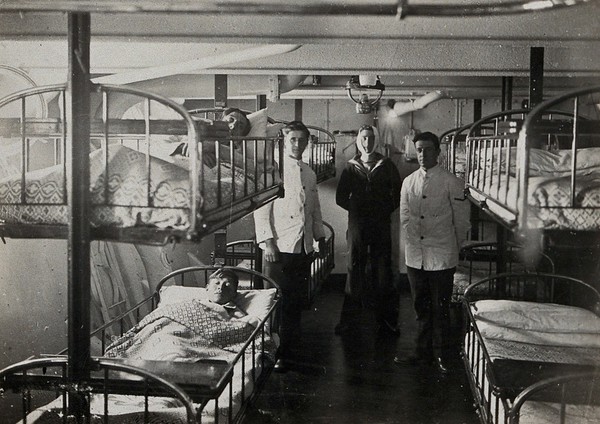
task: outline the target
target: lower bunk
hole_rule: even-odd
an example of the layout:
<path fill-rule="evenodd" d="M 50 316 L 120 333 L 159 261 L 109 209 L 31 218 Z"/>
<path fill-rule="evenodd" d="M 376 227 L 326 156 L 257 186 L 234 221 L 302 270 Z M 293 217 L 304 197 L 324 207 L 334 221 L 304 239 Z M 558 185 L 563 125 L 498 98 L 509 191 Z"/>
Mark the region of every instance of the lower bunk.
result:
<path fill-rule="evenodd" d="M 570 373 L 594 371 L 600 364 L 600 294 L 591 286 L 583 282 L 569 277 L 546 273 L 504 273 L 483 280 L 469 286 L 464 295 L 465 334 L 462 354 L 467 374 L 482 423 L 508 423 L 510 410 L 519 394 L 529 386 L 544 379 Z"/>
<path fill-rule="evenodd" d="M 226 234 L 223 232 L 215 232 L 215 246 L 223 246 L 220 248 L 216 248 L 212 255 L 212 260 L 214 264 L 223 264 L 227 266 L 235 266 L 252 269 L 259 272 L 262 272 L 262 251 L 255 241 L 251 239 L 237 240 L 226 243 L 224 241 Z M 335 267 L 335 236 L 333 228 L 329 223 L 323 222 L 326 235 L 325 248 L 325 252 L 315 252 L 312 258 L 310 278 L 304 290 L 303 304 L 306 309 L 311 305 L 316 295 Z"/>
<path fill-rule="evenodd" d="M 532 385 L 519 394 L 509 412 L 509 424 L 561 424 L 565 423 L 592 424 L 600 422 L 600 371 L 570 374 L 546 379 Z"/>
<path fill-rule="evenodd" d="M 459 251 L 459 261 L 454 276 L 453 292 L 451 298 L 451 304 L 456 307 L 461 307 L 465 290 L 473 283 L 503 272 L 515 273 L 520 272 L 547 272 L 554 273 L 555 267 L 553 260 L 545 253 L 539 252 L 535 255 L 528 255 L 523 247 L 513 242 L 505 242 L 502 248 L 497 241 L 471 241 L 464 245 Z"/>
<path fill-rule="evenodd" d="M 92 347 L 98 352 L 92 352 L 90 375 L 73 379 L 65 353 L 26 360 L 0 371 L 0 387 L 6 392 L 15 392 L 21 395 L 21 423 L 55 423 L 77 422 L 110 423 L 226 423 L 241 422 L 249 405 L 274 367 L 279 337 L 272 329 L 273 319 L 279 304 L 278 288 L 272 280 L 255 271 L 234 267 L 201 266 L 184 268 L 170 273 L 159 282 L 154 294 L 114 320 L 104 325 L 92 333 Z M 215 300 L 215 293 L 223 291 L 205 287 L 207 281 L 225 269 L 233 271 L 240 280 L 266 288 L 238 290 L 233 300 L 222 304 Z M 133 317 L 136 324 L 131 328 L 126 328 L 126 322 Z"/>

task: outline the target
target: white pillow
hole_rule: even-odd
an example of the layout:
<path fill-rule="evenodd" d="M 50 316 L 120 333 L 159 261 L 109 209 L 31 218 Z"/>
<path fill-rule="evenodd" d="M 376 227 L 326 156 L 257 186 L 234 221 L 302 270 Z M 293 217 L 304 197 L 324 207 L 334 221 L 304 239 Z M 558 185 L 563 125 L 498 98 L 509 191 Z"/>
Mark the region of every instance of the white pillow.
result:
<path fill-rule="evenodd" d="M 548 151 L 540 149 L 530 149 L 530 176 L 561 176 L 570 175 L 571 171 L 571 167 L 572 153 L 571 149 L 563 149 L 555 151 Z M 587 175 L 591 173 L 600 171 L 600 148 L 583 148 L 577 150 L 577 175 Z"/>
<path fill-rule="evenodd" d="M 248 114 L 247 117 L 251 125 L 250 131 L 246 136 L 251 138 L 253 137 L 262 138 L 266 137 L 267 131 L 267 125 L 268 121 L 267 108 L 265 108 L 258 111 Z"/>
<path fill-rule="evenodd" d="M 162 307 L 165 306 L 184 301 L 193 300 L 205 300 L 209 299 L 206 289 L 202 287 L 168 286 L 163 286 L 160 291 L 160 301 L 158 306 Z"/>
<path fill-rule="evenodd" d="M 277 290 L 274 288 L 270 289 L 248 290 L 238 290 L 238 294 L 234 302 L 244 311 L 249 315 L 257 317 L 262 320 L 266 316 L 274 301 Z"/>
<path fill-rule="evenodd" d="M 479 320 L 495 325 L 517 329 L 537 331 L 553 332 L 596 333 L 600 338 L 600 318 L 592 312 L 582 308 L 571 306 L 548 303 L 502 300 L 482 300 L 474 303 L 473 308 L 474 316 Z"/>
<path fill-rule="evenodd" d="M 577 149 L 577 174 L 588 174 L 594 172 L 598 172 L 600 167 L 600 148 L 594 147 Z M 560 157 L 560 162 L 559 167 L 562 172 L 570 173 L 572 156 L 572 151 L 569 149 L 564 149 L 557 152 Z"/>

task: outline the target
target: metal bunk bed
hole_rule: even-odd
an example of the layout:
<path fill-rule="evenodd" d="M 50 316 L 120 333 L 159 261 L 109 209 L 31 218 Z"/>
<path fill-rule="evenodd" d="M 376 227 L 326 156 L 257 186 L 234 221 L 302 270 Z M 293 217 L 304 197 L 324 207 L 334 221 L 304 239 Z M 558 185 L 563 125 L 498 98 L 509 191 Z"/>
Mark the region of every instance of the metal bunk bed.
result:
<path fill-rule="evenodd" d="M 244 267 L 260 272 L 262 268 L 262 251 L 253 239 L 237 240 L 226 242 L 226 232 L 220 231 L 215 233 L 215 251 L 212 252 L 212 258 L 213 264 L 219 265 Z M 310 279 L 304 291 L 303 305 L 306 309 L 310 306 L 322 285 L 327 279 L 335 266 L 335 234 L 331 225 L 327 222 L 323 222 L 326 233 L 326 251 L 324 257 L 314 255 L 312 259 Z"/>
<path fill-rule="evenodd" d="M 89 2 L 57 1 L 7 0 L 0 5 L 0 12 L 67 12 L 68 30 L 68 82 L 65 98 L 65 115 L 63 130 L 65 137 L 65 170 L 71 178 L 65 178 L 68 222 L 61 235 L 66 237 L 68 242 L 69 311 L 68 334 L 68 357 L 60 360 L 66 379 L 60 383 L 60 389 L 66 389 L 69 395 L 65 405 L 78 423 L 83 420 L 86 402 L 85 398 L 92 371 L 110 372 L 111 366 L 101 361 L 94 364 L 90 354 L 89 328 L 90 276 L 90 241 L 95 237 L 122 239 L 123 234 L 100 234 L 91 228 L 91 201 L 89 167 L 90 144 L 78 141 L 91 139 L 90 96 L 92 89 L 89 78 L 90 72 L 90 48 L 91 26 L 90 13 L 133 13 L 156 12 L 208 14 L 213 13 L 242 13 L 290 15 L 388 15 L 403 18 L 407 16 L 480 16 L 494 14 L 512 14 L 576 6 L 585 3 L 589 0 L 555 0 L 543 3 L 532 0 L 525 0 L 488 5 L 459 3 L 455 4 L 411 4 L 406 0 L 391 4 L 357 3 L 352 5 L 328 4 L 318 5 L 310 4 L 261 2 L 250 5 L 244 2 L 209 3 L 205 2 L 183 1 L 166 3 L 157 1 L 133 1 L 116 3 L 110 0 Z M 180 390 L 148 372 L 129 368 L 130 373 L 146 375 L 147 379 L 159 382 L 163 392 L 171 390 L 183 403 L 187 411 L 187 422 L 195 422 L 190 413 L 190 402 Z M 193 226 L 189 232 L 178 233 L 167 230 L 163 232 L 194 239 L 197 235 Z M 48 234 L 55 237 L 55 229 L 41 231 L 38 237 Z M 20 373 L 30 366 L 26 362 L 13 370 Z M 143 229 L 145 234 L 150 235 L 154 230 Z M 28 382 L 26 377 L 22 380 L 27 387 Z M 24 232 L 18 233 L 13 236 L 24 236 Z M 191 214 L 192 221 L 196 219 L 196 214 Z"/>
<path fill-rule="evenodd" d="M 574 422 L 591 424 L 600 421 L 600 399 L 598 387 L 600 377 L 597 372 L 578 373 L 549 378 L 533 384 L 521 392 L 511 407 L 509 414 L 509 424 L 529 424 L 542 423 L 554 424 Z"/>
<path fill-rule="evenodd" d="M 493 276 L 472 284 L 466 290 L 464 296 L 465 335 L 462 354 L 469 381 L 482 423 L 498 424 L 508 422 L 509 412 L 517 396 L 529 386 L 546 378 L 559 376 L 567 373 L 588 372 L 597 369 L 600 347 L 597 342 L 600 331 L 600 293 L 591 286 L 577 279 L 548 273 L 505 273 Z"/>
<path fill-rule="evenodd" d="M 600 122 L 581 115 L 581 101 L 600 90 L 600 86 L 572 91 L 541 103 L 521 119 L 512 118 L 516 110 L 492 115 L 473 124 L 467 137 L 467 164 L 466 183 L 470 198 L 499 223 L 516 234 L 516 240 L 534 237 L 541 240 L 541 247 L 550 243 L 558 245 L 569 243 L 576 236 L 580 243 L 596 240 L 600 220 L 600 206 L 595 201 L 597 190 L 596 177 L 598 168 L 596 152 L 600 143 Z M 491 119 L 497 121 L 497 129 L 493 135 L 478 135 L 477 128 Z"/>
<path fill-rule="evenodd" d="M 311 125 L 306 125 L 311 134 L 308 146 L 304 153 L 303 160 L 314 170 L 317 177 L 317 184 L 335 177 L 336 172 L 335 163 L 335 136 L 330 132 L 325 129 Z M 199 116 L 205 119 L 218 120 L 222 117 L 223 108 L 200 108 L 187 111 L 193 116 Z M 267 121 L 269 125 L 266 131 L 268 137 L 274 137 L 278 135 L 279 129 L 287 122 L 278 120 L 268 117 Z M 247 114 L 250 112 L 242 111 Z"/>
<path fill-rule="evenodd" d="M 161 419 L 180 423 L 186 415 L 188 422 L 241 422 L 251 401 L 257 394 L 269 375 L 275 362 L 276 344 L 272 338 L 273 318 L 279 304 L 278 287 L 273 280 L 253 270 L 231 267 L 240 280 L 250 284 L 239 290 L 235 302 L 242 309 L 257 320 L 256 325 L 245 329 L 237 322 L 219 327 L 221 317 L 211 321 L 210 307 L 200 308 L 205 296 L 203 288 L 211 273 L 224 268 L 216 266 L 194 266 L 173 271 L 160 280 L 152 294 L 134 306 L 92 332 L 90 339 L 97 350 L 91 360 L 92 374 L 83 393 L 93 422 L 137 422 L 142 419 Z M 66 401 L 71 389 L 67 382 L 66 364 L 68 348 L 56 355 L 48 355 L 13 365 L 2 371 L 0 378 L 4 390 L 25 390 L 23 394 L 22 411 L 23 422 L 62 422 L 61 417 L 69 416 Z M 195 330 L 193 342 L 186 340 L 191 335 L 174 333 L 178 341 L 170 346 L 170 334 L 182 324 Z M 55 391 L 55 399 L 48 403 L 41 401 L 48 390 Z M 200 341 L 216 339 L 206 348 L 195 340 L 201 335 Z M 150 345 L 144 350 L 140 350 L 140 344 Z M 129 325 L 131 316 L 136 325 Z"/>
<path fill-rule="evenodd" d="M 62 403 L 64 420 L 71 416 L 78 422 L 89 416 L 89 397 L 92 392 L 120 394 L 135 390 L 146 399 L 168 397 L 178 400 L 183 408 L 184 422 L 196 422 L 198 411 L 187 391 L 199 382 L 187 384 L 163 377 L 171 371 L 128 365 L 91 356 L 90 327 L 90 241 L 96 239 L 151 244 L 161 244 L 174 241 L 197 241 L 207 234 L 249 213 L 280 195 L 282 187 L 280 172 L 273 166 L 277 140 L 262 140 L 266 146 L 260 153 L 256 148 L 257 140 L 240 140 L 229 137 L 227 128 L 219 123 L 194 119 L 181 107 L 169 99 L 139 90 L 117 86 L 91 84 L 89 77 L 90 15 L 73 13 L 69 17 L 69 79 L 68 84 L 27 90 L 5 98 L 1 103 L 2 107 L 16 105 L 18 111 L 16 118 L 3 118 L 0 126 L 5 143 L 18 142 L 19 174 L 6 176 L 2 181 L 13 190 L 3 190 L 0 230 L 3 237 L 22 238 L 67 238 L 69 252 L 68 349 L 66 357 L 33 359 L 10 366 L 3 371 L 0 383 L 5 388 L 21 392 L 25 411 L 31 399 L 31 389 L 58 390 L 65 394 Z M 123 119 L 112 115 L 110 100 L 114 93 L 137 96 L 144 106 L 143 119 Z M 170 162 L 164 154 L 155 154 L 154 147 L 170 138 L 192 140 L 189 162 L 185 167 Z M 28 97 L 46 95 L 58 100 L 57 118 L 41 119 L 29 116 Z M 30 157 L 32 142 L 41 138 L 48 140 L 57 148 L 51 166 L 40 166 Z M 241 142 L 244 150 L 253 152 L 254 161 L 235 162 L 234 156 L 220 158 L 221 147 Z M 152 110 L 157 102 L 178 114 L 181 119 L 165 120 L 153 119 Z M 204 162 L 204 149 L 212 145 L 218 164 L 212 167 Z M 36 183 L 40 174 L 55 190 L 49 199 Z M 174 220 L 170 218 L 151 220 L 154 213 L 175 216 Z M 127 191 L 132 189 L 143 194 L 132 201 Z M 207 186 L 207 171 L 213 174 L 215 186 Z M 211 367 L 197 365 L 200 375 Z M 119 383 L 120 375 L 130 375 L 129 380 Z M 115 169 L 125 170 L 125 177 L 115 173 Z M 222 372 L 217 375 L 219 381 L 227 380 Z M 133 180 L 127 172 L 140 172 Z M 92 105 L 100 104 L 97 117 Z M 180 190 L 177 196 L 170 190 L 174 186 Z M 175 198 L 179 203 L 169 204 Z"/>

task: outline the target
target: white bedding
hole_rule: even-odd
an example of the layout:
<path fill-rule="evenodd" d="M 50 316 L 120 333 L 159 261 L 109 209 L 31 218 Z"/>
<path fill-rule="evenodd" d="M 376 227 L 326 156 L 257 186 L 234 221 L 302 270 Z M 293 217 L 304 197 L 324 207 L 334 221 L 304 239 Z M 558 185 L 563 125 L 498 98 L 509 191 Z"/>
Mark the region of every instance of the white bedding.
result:
<path fill-rule="evenodd" d="M 528 223 L 531 228 L 592 230 L 600 230 L 600 172 L 577 177 L 575 189 L 575 208 L 571 208 L 570 177 L 540 176 L 530 178 L 528 189 Z M 477 201 L 485 201 L 488 208 L 508 222 L 516 221 L 516 215 L 505 207 L 517 211 L 519 206 L 517 202 L 517 178 L 509 177 L 509 187 L 506 191 L 506 175 L 499 179 L 494 175 L 492 180 L 488 179 L 476 184 L 472 176 L 471 179 L 478 188 L 487 195 L 482 195 L 471 188 L 470 193 Z M 490 200 L 486 200 L 488 196 L 499 201 L 502 206 Z"/>
<path fill-rule="evenodd" d="M 206 291 L 201 288 L 170 286 L 162 289 L 160 305 L 135 327 L 108 347 L 106 356 L 133 359 L 195 362 L 200 358 L 220 359 L 231 362 L 253 329 L 254 318 L 260 320 L 264 318 L 273 304 L 276 289 L 241 291 L 234 301 L 238 309 L 248 314 L 238 318 L 231 317 L 224 308 L 206 301 Z M 242 403 L 242 394 L 246 398 L 252 394 L 255 380 L 263 371 L 262 360 L 274 362 L 276 342 L 267 331 L 263 342 L 262 335 L 257 339 L 256 350 L 257 356 L 253 357 L 251 347 L 235 365 L 232 378 L 232 417 L 236 414 Z M 109 423 L 129 423 L 144 422 L 144 396 L 114 395 L 108 396 Z M 150 423 L 186 423 L 186 410 L 178 401 L 160 397 L 149 397 Z M 27 422 L 35 424 L 61 422 L 62 397 L 30 413 Z M 230 393 L 228 385 L 218 399 L 219 423 L 228 423 Z M 91 403 L 92 423 L 101 423 L 104 410 L 104 395 L 94 394 Z M 202 423 L 215 423 L 215 401 L 211 400 L 202 410 Z M 265 357 L 261 352 L 261 345 L 265 350 Z"/>
<path fill-rule="evenodd" d="M 535 177 L 540 176 L 548 177 L 551 176 L 558 177 L 571 175 L 572 157 L 572 149 L 564 149 L 552 151 L 540 149 L 529 149 L 529 176 Z M 600 147 L 592 147 L 588 148 L 582 148 L 577 150 L 576 164 L 576 170 L 578 176 L 589 175 L 597 172 L 600 167 Z M 505 148 L 501 149 L 495 148 L 492 154 L 492 149 L 488 147 L 485 151 L 485 161 L 476 157 L 473 166 L 482 166 L 488 169 L 491 167 L 498 171 L 498 165 L 504 174 L 506 167 L 506 158 L 508 149 Z M 516 175 L 517 165 L 521 163 L 521 158 L 518 156 L 516 147 L 512 147 L 509 154 L 510 158 L 510 165 L 509 174 L 513 176 Z M 500 156 L 500 163 L 498 163 L 498 156 Z"/>
<path fill-rule="evenodd" d="M 567 363 L 600 363 L 600 317 L 585 309 L 564 305 L 504 300 L 483 300 L 474 303 L 471 307 L 479 330 L 486 343 L 486 347 L 492 360 L 497 358 L 531 360 Z"/>
<path fill-rule="evenodd" d="M 104 150 L 98 149 L 90 154 L 90 185 L 92 205 L 91 220 L 93 226 L 110 225 L 120 227 L 129 227 L 148 225 L 160 228 L 188 229 L 190 225 L 190 212 L 191 186 L 189 172 L 182 167 L 158 158 L 151 156 L 151 178 L 147 182 L 147 158 L 145 154 L 121 145 L 109 145 L 108 166 L 108 176 L 104 167 Z M 26 175 L 26 205 L 21 204 L 21 177 L 13 175 L 0 180 L 0 218 L 9 223 L 44 224 L 67 224 L 68 212 L 65 202 L 64 174 L 62 164 L 51 167 L 31 172 Z M 249 195 L 265 188 L 264 179 L 259 177 L 255 183 L 252 176 L 237 168 L 232 169 L 231 164 L 224 162 L 220 168 L 220 180 L 217 167 L 206 168 L 202 178 L 204 189 L 203 196 L 199 199 L 205 213 L 222 206 L 229 206 L 234 199 L 240 199 L 244 194 L 244 182 L 248 181 L 247 191 Z M 267 186 L 273 185 L 273 178 L 270 172 L 267 179 Z M 218 186 L 221 190 L 220 203 L 218 196 Z M 153 199 L 149 205 L 148 197 Z"/>
<path fill-rule="evenodd" d="M 519 424 L 560 424 L 560 411 L 561 405 L 557 403 L 533 401 L 528 401 L 523 404 L 520 411 L 520 417 Z M 600 422 L 600 406 L 590 405 L 577 405 L 567 404 L 564 424 L 596 424 Z"/>

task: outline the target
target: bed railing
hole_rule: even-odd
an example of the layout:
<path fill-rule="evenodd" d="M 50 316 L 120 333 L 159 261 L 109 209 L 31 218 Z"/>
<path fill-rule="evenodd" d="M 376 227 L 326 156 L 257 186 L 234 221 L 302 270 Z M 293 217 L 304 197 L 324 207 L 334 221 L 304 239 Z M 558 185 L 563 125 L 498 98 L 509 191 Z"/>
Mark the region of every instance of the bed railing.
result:
<path fill-rule="evenodd" d="M 581 307 L 600 315 L 600 294 L 590 285 L 578 279 L 566 276 L 539 272 L 541 273 L 502 273 L 476 282 L 467 287 L 464 294 L 464 299 L 467 304 L 481 299 L 495 299 L 518 300 L 547 303 L 554 303 Z"/>
<path fill-rule="evenodd" d="M 40 392 L 47 391 L 60 395 L 56 408 L 55 420 L 63 419 L 67 423 L 76 418 L 78 422 L 84 422 L 84 417 L 90 417 L 90 394 L 99 392 L 104 398 L 104 416 L 109 414 L 107 398 L 111 394 L 125 393 L 145 397 L 143 414 L 147 423 L 150 412 L 148 406 L 150 397 L 166 397 L 176 399 L 185 408 L 186 422 L 190 424 L 196 424 L 196 410 L 191 399 L 181 388 L 162 377 L 145 369 L 108 359 L 91 358 L 91 374 L 89 379 L 72 384 L 67 377 L 68 361 L 66 357 L 31 359 L 10 366 L 0 371 L 0 384 L 3 390 L 9 390 L 20 393 L 22 397 L 22 421 L 27 423 L 27 415 L 35 409 L 34 401 Z"/>
<path fill-rule="evenodd" d="M 564 146 L 565 138 L 574 127 L 583 126 L 591 132 L 598 127 L 590 121 L 580 116 L 577 110 L 573 112 L 549 109 L 561 101 L 558 101 L 546 102 L 535 109 L 537 113 L 524 109 L 506 111 L 490 115 L 473 124 L 467 135 L 467 186 L 474 201 L 484 209 L 492 211 L 503 223 L 511 228 L 526 228 L 527 211 L 523 215 L 524 205 L 528 203 L 527 187 L 529 176 L 529 162 L 525 162 L 532 147 L 551 152 Z M 481 135 L 480 127 L 493 124 L 493 133 Z M 541 209 L 549 210 L 547 206 L 542 206 Z"/>
<path fill-rule="evenodd" d="M 183 107 L 169 99 L 140 90 L 119 86 L 95 85 L 91 103 L 96 107 L 90 130 L 91 209 L 89 217 L 93 239 L 116 240 L 147 244 L 163 244 L 169 241 L 197 241 L 207 234 L 243 216 L 279 196 L 282 190 L 281 168 L 275 155 L 281 141 L 276 139 L 230 137 L 226 123 L 194 119 Z M 0 118 L 0 154 L 15 153 L 9 168 L 5 163 L 0 172 L 0 235 L 18 238 L 40 237 L 51 238 L 65 238 L 67 231 L 67 179 L 70 173 L 65 160 L 67 138 L 66 125 L 65 85 L 57 85 L 24 90 L 0 100 L 1 113 L 16 116 Z M 37 102 L 40 95 L 49 96 L 53 107 L 49 108 L 54 118 L 32 116 L 31 99 Z M 180 159 L 172 154 L 178 141 L 190 141 L 188 158 Z M 141 105 L 131 119 L 121 110 L 126 103 Z M 54 151 L 37 148 L 50 143 Z M 158 119 L 167 109 L 170 119 Z"/>
<path fill-rule="evenodd" d="M 570 171 L 570 199 L 567 207 L 575 209 L 586 208 L 594 212 L 600 211 L 600 205 L 587 206 L 577 201 L 576 194 L 576 189 L 578 178 L 578 172 L 577 153 L 580 148 L 591 147 L 600 147 L 600 120 L 588 120 L 580 116 L 581 103 L 585 98 L 590 99 L 592 94 L 600 92 L 600 86 L 590 87 L 590 88 L 575 90 L 560 96 L 555 97 L 536 106 L 527 117 L 519 134 L 518 148 L 517 156 L 522 158 L 518 172 L 518 205 L 519 211 L 518 224 L 519 228 L 525 230 L 528 225 L 528 191 L 530 175 L 531 148 L 539 148 L 539 135 L 544 136 L 546 143 L 550 142 L 550 138 L 554 138 L 557 142 L 559 148 L 567 148 L 571 150 Z M 547 130 L 540 123 L 551 108 L 563 105 L 570 102 L 571 113 L 562 115 L 571 118 L 566 121 L 560 121 Z"/>
<path fill-rule="evenodd" d="M 305 152 L 303 160 L 315 171 L 318 183 L 322 182 L 334 177 L 336 172 L 335 163 L 335 138 L 333 134 L 325 129 L 311 125 L 306 125 L 311 134 L 308 147 Z M 221 108 L 199 108 L 188 110 L 191 115 L 200 117 L 205 119 L 220 120 L 225 109 Z M 268 117 L 268 123 L 277 128 L 277 123 L 281 126 L 285 125 L 286 121 L 278 120 Z M 247 111 L 242 111 L 247 114 L 252 113 Z"/>
<path fill-rule="evenodd" d="M 502 367 L 513 366 L 523 370 L 519 382 L 507 381 L 507 369 L 498 367 L 491 356 L 475 317 L 477 310 L 477 301 L 489 299 L 508 300 L 567 305 L 586 309 L 600 316 L 600 293 L 590 285 L 580 280 L 565 276 L 546 273 L 502 273 L 467 286 L 463 299 L 464 323 L 464 341 L 462 354 L 472 390 L 483 422 L 488 423 L 497 423 L 506 422 L 499 414 L 503 410 L 506 415 L 510 407 L 510 401 L 516 397 L 520 391 L 543 375 L 553 375 L 557 369 L 562 370 L 562 364 L 533 365 L 519 361 L 502 360 Z M 513 372 L 508 379 L 513 378 L 519 372 Z M 535 373 L 530 372 L 532 367 L 536 369 Z M 578 364 L 572 364 L 578 370 Z M 584 369 L 590 368 L 583 364 Z"/>
<path fill-rule="evenodd" d="M 499 243 L 495 241 L 483 241 L 479 242 L 471 242 L 460 249 L 459 256 L 459 263 L 454 278 L 454 286 L 451 300 L 455 303 L 461 304 L 466 288 L 472 284 L 501 272 L 516 273 L 521 272 L 534 273 L 542 272 L 554 274 L 555 269 L 554 261 L 545 252 L 537 252 L 537 256 L 525 257 L 524 250 L 521 246 L 511 242 L 507 243 L 504 250 L 499 250 Z"/>
<path fill-rule="evenodd" d="M 247 267 L 259 272 L 262 270 L 262 251 L 254 239 L 232 241 L 227 243 L 216 241 L 225 235 L 221 235 L 215 234 L 215 245 L 222 244 L 226 245 L 224 251 L 217 252 L 217 250 L 213 251 L 211 256 L 214 264 L 217 265 L 222 264 L 226 266 L 240 266 Z M 312 303 L 315 295 L 326 280 L 335 266 L 335 234 L 332 226 L 328 222 L 323 222 L 326 232 L 325 253 L 323 257 L 313 255 L 311 266 L 311 273 L 304 299 L 304 306 L 307 307 Z"/>
<path fill-rule="evenodd" d="M 335 150 L 336 146 L 335 138 L 333 134 L 325 129 L 314 126 L 306 125 L 311 132 L 311 138 L 308 149 L 309 153 L 308 163 L 315 172 L 317 176 L 317 184 L 335 177 L 336 173 L 335 158 L 336 154 Z"/>
<path fill-rule="evenodd" d="M 274 327 L 275 312 L 279 304 L 279 287 L 273 280 L 256 271 L 243 268 L 229 267 L 250 284 L 249 288 L 273 288 L 277 290 L 274 300 L 266 315 L 229 362 L 204 360 L 191 364 L 183 362 L 149 361 L 103 357 L 108 344 L 127 331 L 130 317 L 135 316 L 138 322 L 159 304 L 161 289 L 167 286 L 201 287 L 211 274 L 222 267 L 218 266 L 193 266 L 174 271 L 166 275 L 157 283 L 154 293 L 127 311 L 91 332 L 91 340 L 99 342 L 100 347 L 93 357 L 92 380 L 85 385 L 88 395 L 92 393 L 145 395 L 150 396 L 166 396 L 171 387 L 178 390 L 175 394 L 193 407 L 194 417 L 199 417 L 202 410 L 211 405 L 220 415 L 227 414 L 229 423 L 240 422 L 243 417 L 249 396 L 255 396 L 257 392 L 247 393 L 250 382 L 257 389 L 264 383 L 274 362 L 265 353 L 266 339 Z M 2 371 L 1 376 L 5 376 L 10 384 L 2 388 L 18 388 L 17 383 L 24 387 L 28 384 L 44 390 L 54 390 L 60 382 L 60 377 L 36 377 L 33 381 L 19 379 L 13 375 L 22 371 L 12 366 Z M 56 355 L 50 355 L 49 359 L 34 359 L 28 368 L 40 370 L 44 376 L 50 364 L 57 363 L 66 368 L 68 350 L 64 349 Z M 156 374 L 146 373 L 143 381 L 138 381 L 130 388 L 130 379 L 119 379 L 116 370 L 138 375 L 138 368 L 154 369 Z M 234 413 L 234 392 L 241 394 L 243 401 L 239 410 Z M 219 398 L 225 392 L 227 404 L 221 405 Z M 109 375 L 104 373 L 104 369 L 115 370 Z M 249 355 L 251 359 L 247 364 L 243 359 Z M 238 374 L 242 376 L 239 381 L 232 377 Z M 64 372 L 54 374 L 63 376 Z"/>
<path fill-rule="evenodd" d="M 457 176 L 464 179 L 466 168 L 466 140 L 468 131 L 474 124 L 470 123 L 447 131 L 440 136 L 440 145 L 441 153 L 439 159 L 440 165 Z M 478 128 L 478 132 L 480 135 L 493 133 L 494 128 L 492 123 L 486 123 Z"/>
<path fill-rule="evenodd" d="M 562 423 L 575 422 L 580 419 L 589 422 L 597 421 L 600 417 L 600 374 L 596 372 L 589 372 L 585 373 L 578 373 L 549 378 L 541 381 L 530 386 L 517 396 L 509 412 L 509 424 L 519 424 L 522 409 L 530 402 L 534 404 L 542 402 L 547 406 L 540 411 L 537 415 L 535 407 L 530 408 L 527 422 L 539 422 L 535 419 L 553 420 L 543 422 Z M 579 414 L 572 414 L 578 410 L 580 410 Z M 548 415 L 547 411 L 551 411 L 551 416 Z"/>

